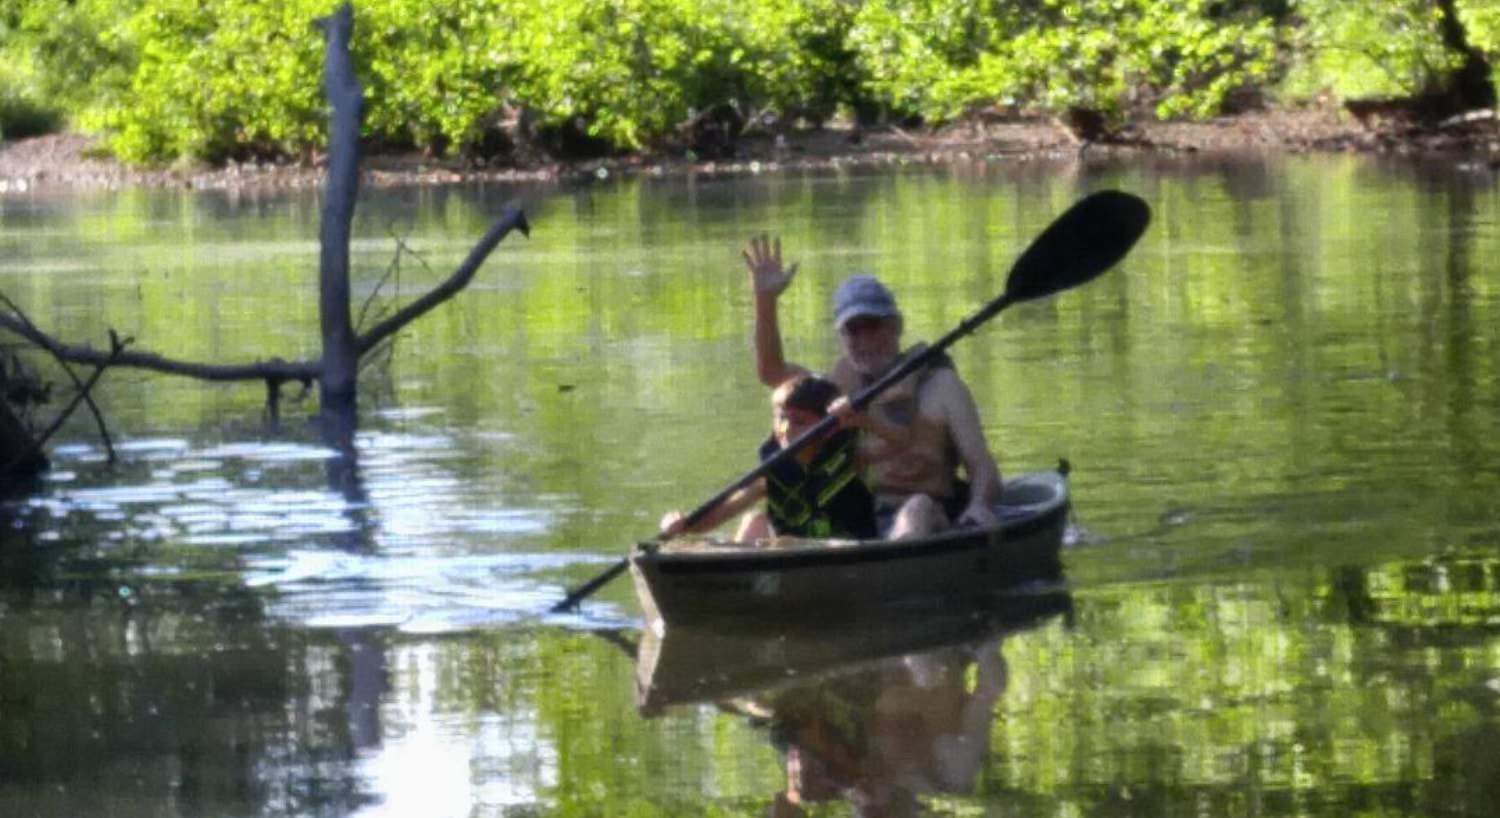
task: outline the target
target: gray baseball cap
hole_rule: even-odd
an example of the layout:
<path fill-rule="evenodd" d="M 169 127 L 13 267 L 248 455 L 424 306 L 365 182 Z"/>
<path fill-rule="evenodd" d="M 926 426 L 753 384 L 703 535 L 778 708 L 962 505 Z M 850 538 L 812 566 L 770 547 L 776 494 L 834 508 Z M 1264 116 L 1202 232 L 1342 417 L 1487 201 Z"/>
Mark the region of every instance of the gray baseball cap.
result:
<path fill-rule="evenodd" d="M 867 274 L 858 274 L 849 277 L 838 286 L 833 297 L 834 328 L 841 329 L 850 320 L 857 317 L 870 317 L 887 318 L 901 315 L 893 295 L 877 278 Z"/>

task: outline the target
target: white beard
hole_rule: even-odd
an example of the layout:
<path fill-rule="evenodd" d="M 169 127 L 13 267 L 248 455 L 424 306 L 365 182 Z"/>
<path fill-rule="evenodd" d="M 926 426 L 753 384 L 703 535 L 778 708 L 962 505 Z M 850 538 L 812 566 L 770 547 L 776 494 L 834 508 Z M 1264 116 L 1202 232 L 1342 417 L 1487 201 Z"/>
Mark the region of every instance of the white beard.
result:
<path fill-rule="evenodd" d="M 880 353 L 850 353 L 849 360 L 854 369 L 863 377 L 873 379 L 881 375 L 895 363 L 899 356 Z"/>

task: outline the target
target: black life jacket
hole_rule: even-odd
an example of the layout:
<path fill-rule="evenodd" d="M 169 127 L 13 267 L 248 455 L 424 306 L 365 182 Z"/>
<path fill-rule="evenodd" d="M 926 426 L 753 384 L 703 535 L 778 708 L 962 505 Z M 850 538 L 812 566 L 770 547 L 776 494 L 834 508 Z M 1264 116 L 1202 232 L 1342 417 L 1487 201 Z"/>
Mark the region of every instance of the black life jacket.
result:
<path fill-rule="evenodd" d="M 861 477 L 856 457 L 857 437 L 853 431 L 845 429 L 836 432 L 822 442 L 813 460 L 805 467 L 790 456 L 775 465 L 765 475 L 767 487 L 767 513 L 773 529 L 778 535 L 817 538 L 845 538 L 872 539 L 877 536 L 874 498 Z M 782 449 L 773 435 L 760 448 L 762 463 Z"/>

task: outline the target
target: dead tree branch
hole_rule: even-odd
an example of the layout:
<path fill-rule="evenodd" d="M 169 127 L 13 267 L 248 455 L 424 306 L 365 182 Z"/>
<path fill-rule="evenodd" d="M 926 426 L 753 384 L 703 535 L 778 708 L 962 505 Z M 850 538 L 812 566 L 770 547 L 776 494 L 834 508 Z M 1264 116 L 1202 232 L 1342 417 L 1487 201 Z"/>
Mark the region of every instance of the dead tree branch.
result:
<path fill-rule="evenodd" d="M 513 230 L 519 230 L 524 235 L 529 235 L 529 225 L 522 210 L 508 207 L 502 216 L 470 252 L 468 256 L 449 278 L 423 296 L 406 305 L 390 317 L 382 321 L 358 338 L 357 348 L 361 355 L 412 321 L 453 296 L 467 285 L 495 247 Z"/>
<path fill-rule="evenodd" d="M 36 438 L 35 449 L 40 450 L 77 408 L 80 403 L 89 399 L 90 392 L 106 371 L 135 339 L 128 337 L 121 339 L 114 330 L 110 328 L 109 333 L 111 352 L 109 358 L 97 367 L 86 382 L 81 384 L 78 391 L 70 402 L 58 415 L 45 431 Z"/>
<path fill-rule="evenodd" d="M 127 351 L 113 359 L 110 352 L 97 349 L 90 345 L 77 345 L 65 343 L 11 316 L 0 314 L 0 327 L 8 330 L 57 357 L 70 363 L 97 366 L 105 364 L 127 367 L 214 381 L 267 380 L 311 380 L 318 376 L 318 364 L 308 361 L 292 362 L 276 359 L 243 364 L 212 364 L 171 359 L 148 351 Z"/>
<path fill-rule="evenodd" d="M 107 462 L 112 465 L 116 462 L 117 456 L 112 444 L 112 439 L 101 411 L 81 379 L 66 360 L 54 355 L 54 359 L 79 392 L 84 395 L 84 401 L 94 419 L 107 455 Z M 35 326 L 21 308 L 5 295 L 0 293 L 0 301 L 13 312 L 16 318 L 35 331 Z"/>
<path fill-rule="evenodd" d="M 410 255 L 425 267 L 427 263 L 420 256 L 410 249 L 405 240 L 406 237 L 389 231 L 395 246 L 395 252 L 380 279 L 372 289 L 361 306 L 354 326 L 356 334 L 361 333 L 372 313 L 377 321 L 388 311 L 382 306 L 377 307 L 377 301 L 388 283 L 394 282 L 394 298 L 400 298 L 400 277 L 403 255 Z"/>
<path fill-rule="evenodd" d="M 89 399 L 90 392 L 109 367 L 113 360 L 118 358 L 133 341 L 132 337 L 121 339 L 112 328 L 109 332 L 111 351 L 109 358 L 98 366 L 87 381 L 80 385 L 78 392 L 45 430 L 30 441 L 30 445 L 13 456 L 11 460 L 0 467 L 0 474 L 9 475 L 30 458 L 40 456 L 46 443 L 66 421 L 81 403 Z"/>

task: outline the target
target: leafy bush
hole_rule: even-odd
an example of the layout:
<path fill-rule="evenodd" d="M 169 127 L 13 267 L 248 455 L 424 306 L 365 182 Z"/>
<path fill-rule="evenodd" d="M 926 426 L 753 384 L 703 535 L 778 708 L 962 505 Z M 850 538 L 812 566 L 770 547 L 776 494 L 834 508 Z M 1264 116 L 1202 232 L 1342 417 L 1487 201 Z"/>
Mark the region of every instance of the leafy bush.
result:
<path fill-rule="evenodd" d="M 982 55 L 998 44 L 1005 32 L 997 29 L 1002 20 L 990 10 L 1006 4 L 975 4 L 961 0 L 872 0 L 860 6 L 849 35 L 869 91 L 883 104 L 898 114 L 915 114 L 938 120 L 959 115 L 986 93 L 974 73 Z M 1010 87 L 995 85 L 986 101 L 1012 102 Z"/>
<path fill-rule="evenodd" d="M 329 0 L 288 0 L 268 5 L 252 0 L 223 0 L 209 5 L 196 0 L 143 0 L 137 10 L 103 35 L 105 44 L 125 57 L 98 81 L 102 95 L 85 111 L 84 124 L 108 133 L 112 148 L 124 159 L 139 161 L 176 157 L 219 159 L 250 154 L 296 154 L 319 142 L 322 114 L 320 38 L 310 32 L 311 19 L 332 9 Z"/>
<path fill-rule="evenodd" d="M 63 126 L 67 112 L 85 105 L 93 91 L 92 77 L 116 62 L 117 56 L 102 45 L 101 32 L 116 19 L 129 3 L 104 0 L 14 0 L 0 4 L 0 134 L 12 138 L 47 132 Z"/>
<path fill-rule="evenodd" d="M 62 119 L 60 110 L 46 105 L 40 100 L 36 89 L 39 84 L 28 55 L 0 50 L 0 100 L 0 139 L 13 139 L 47 133 L 60 127 Z"/>
<path fill-rule="evenodd" d="M 734 3 L 693 3 L 670 0 L 509 0 L 504 18 L 510 21 L 500 46 L 511 67 L 513 100 L 536 115 L 540 125 L 568 125 L 579 120 L 588 133 L 623 148 L 638 148 L 670 130 L 710 96 L 734 93 L 737 86 L 734 67 L 744 56 L 720 21 L 721 14 L 733 20 Z"/>
<path fill-rule="evenodd" d="M 1465 27 L 1471 44 L 1486 56 L 1492 70 L 1492 81 L 1500 86 L 1500 4 L 1490 0 L 1469 0 L 1459 3 L 1460 18 Z"/>
<path fill-rule="evenodd" d="M 934 119 L 947 119 L 975 108 L 994 104 L 1035 106 L 1053 111 L 1084 107 L 1120 118 L 1133 109 L 1146 108 L 1158 116 L 1207 116 L 1218 112 L 1231 91 L 1266 80 L 1275 65 L 1275 30 L 1270 20 L 1253 13 L 1233 13 L 1208 0 L 1082 2 L 1078 0 L 1004 0 L 977 6 L 955 0 L 916 2 L 882 0 L 864 5 L 853 36 L 874 87 L 889 104 Z"/>
<path fill-rule="evenodd" d="M 1445 49 L 1438 31 L 1442 11 L 1427 0 L 1389 0 L 1383 3 L 1349 3 L 1342 0 L 1294 0 L 1293 9 L 1301 23 L 1292 29 L 1295 63 L 1283 88 L 1292 98 L 1306 98 L 1329 92 L 1338 98 L 1410 97 L 1432 89 L 1458 67 L 1459 57 Z"/>
<path fill-rule="evenodd" d="M 357 9 L 354 54 L 367 88 L 366 134 L 389 143 L 452 151 L 477 143 L 501 122 L 524 114 L 533 127 L 575 127 L 618 148 L 636 149 L 672 135 L 675 128 L 699 112 L 724 104 L 746 112 L 769 107 L 827 119 L 839 105 L 858 101 L 858 87 L 843 39 L 853 13 L 843 0 L 774 0 L 746 5 L 728 0 L 458 0 L 437 4 L 413 0 L 366 0 Z M 137 160 L 190 156 L 217 159 L 244 153 L 300 153 L 320 143 L 324 124 L 320 87 L 321 39 L 308 33 L 308 21 L 331 10 L 334 0 L 291 0 L 268 7 L 254 0 L 222 0 L 208 5 L 188 0 L 145 0 L 107 41 L 126 55 L 86 122 L 110 134 L 116 153 Z"/>
<path fill-rule="evenodd" d="M 1271 87 L 1290 68 L 1285 87 L 1292 96 L 1414 94 L 1442 81 L 1458 64 L 1438 37 L 1434 4 L 1422 0 L 854 0 L 359 0 L 353 55 L 367 94 L 365 133 L 377 143 L 451 153 L 480 150 L 499 132 L 577 133 L 608 149 L 636 149 L 681 141 L 686 126 L 707 113 L 729 110 L 735 123 L 765 112 L 819 124 L 841 113 L 869 117 L 877 110 L 939 122 L 995 106 L 1063 112 L 1080 107 L 1121 121 L 1133 116 L 1200 117 L 1218 114 L 1238 89 Z M 335 8 L 332 0 L 0 0 L 0 126 L 12 132 L 55 125 L 58 114 L 105 135 L 116 154 L 134 161 L 309 154 L 322 146 L 327 122 L 321 86 L 323 43 L 310 22 Z M 1500 8 L 1491 0 L 1457 0 L 1472 42 L 1495 62 L 1500 56 Z"/>
<path fill-rule="evenodd" d="M 856 49 L 850 41 L 860 5 L 846 0 L 763 0 L 745 5 L 737 32 L 746 52 L 738 65 L 749 78 L 747 104 L 785 114 L 796 114 L 818 125 L 840 113 L 857 113 L 869 109 L 875 102 L 869 87 L 869 77 L 861 70 Z"/>
<path fill-rule="evenodd" d="M 499 0 L 456 0 L 452 2 L 426 3 L 403 0 L 367 0 L 356 7 L 354 55 L 367 90 L 366 132 L 386 141 L 442 152 L 455 151 L 479 142 L 505 106 L 519 63 L 506 46 L 515 25 L 512 7 L 520 4 Z M 317 41 L 320 65 L 322 43 Z"/>

